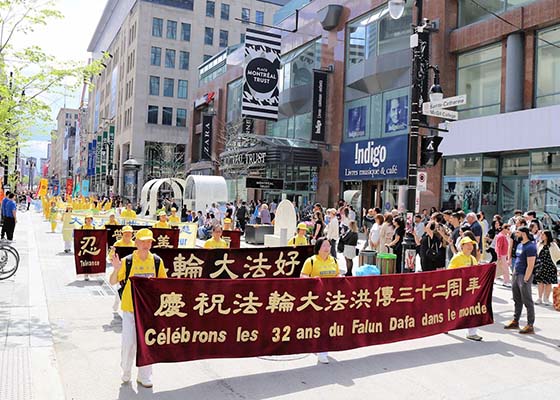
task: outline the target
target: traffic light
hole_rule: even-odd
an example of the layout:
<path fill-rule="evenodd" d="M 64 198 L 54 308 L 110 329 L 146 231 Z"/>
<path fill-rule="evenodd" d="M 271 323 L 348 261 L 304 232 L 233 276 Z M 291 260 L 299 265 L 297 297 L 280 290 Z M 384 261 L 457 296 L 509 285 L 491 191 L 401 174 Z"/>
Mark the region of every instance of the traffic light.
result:
<path fill-rule="evenodd" d="M 441 142 L 443 138 L 439 136 L 422 136 L 421 141 L 421 147 L 420 166 L 435 166 L 442 156 L 442 152 L 438 152 L 438 147 Z"/>

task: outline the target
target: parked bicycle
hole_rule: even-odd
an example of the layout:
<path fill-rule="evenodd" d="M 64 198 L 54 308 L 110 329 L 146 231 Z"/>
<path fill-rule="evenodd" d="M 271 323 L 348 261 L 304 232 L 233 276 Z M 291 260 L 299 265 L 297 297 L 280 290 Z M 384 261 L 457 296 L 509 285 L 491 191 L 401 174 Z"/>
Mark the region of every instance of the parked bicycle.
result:
<path fill-rule="evenodd" d="M 5 242 L 0 242 L 0 280 L 7 279 L 14 275 L 17 270 L 19 266 L 20 258 L 18 251 L 12 246 Z"/>

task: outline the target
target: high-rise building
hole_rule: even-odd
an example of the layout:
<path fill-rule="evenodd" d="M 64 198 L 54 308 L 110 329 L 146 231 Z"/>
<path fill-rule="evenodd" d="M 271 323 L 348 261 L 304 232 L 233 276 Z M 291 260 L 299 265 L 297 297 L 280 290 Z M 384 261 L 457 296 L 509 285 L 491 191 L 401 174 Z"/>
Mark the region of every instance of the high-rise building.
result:
<path fill-rule="evenodd" d="M 286 0 L 203 1 L 185 0 L 109 0 L 88 47 L 96 60 L 106 54 L 104 71 L 93 77 L 94 91 L 90 95 L 87 117 L 82 125 L 88 141 L 88 151 L 96 165 L 86 169 L 92 191 L 99 193 L 109 193 L 108 182 L 114 181 L 113 192 L 135 199 L 143 183 L 153 178 L 185 176 L 185 155 L 189 145 L 190 109 L 198 83 L 198 65 L 223 49 L 243 41 L 243 34 L 250 20 L 265 24 L 272 24 L 272 15 Z M 130 193 L 124 193 L 125 181 L 124 163 L 131 158 L 141 165 L 135 174 L 126 177 Z"/>
<path fill-rule="evenodd" d="M 73 167 L 74 143 L 76 132 L 76 126 L 78 118 L 78 110 L 71 108 L 61 108 L 58 113 L 57 118 L 57 129 L 52 131 L 48 154 L 49 162 L 49 177 L 55 181 L 60 181 L 67 178 L 72 178 L 73 174 Z"/>

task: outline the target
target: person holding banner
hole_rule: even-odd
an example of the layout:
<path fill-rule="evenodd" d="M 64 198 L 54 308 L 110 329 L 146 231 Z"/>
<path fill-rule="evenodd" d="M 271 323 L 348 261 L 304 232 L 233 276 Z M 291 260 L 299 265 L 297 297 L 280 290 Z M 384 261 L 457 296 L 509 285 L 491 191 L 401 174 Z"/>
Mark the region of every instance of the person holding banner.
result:
<path fill-rule="evenodd" d="M 114 211 L 109 214 L 109 219 L 105 225 L 105 226 L 110 225 L 120 225 L 117 219 L 116 218 L 115 213 Z"/>
<path fill-rule="evenodd" d="M 135 247 L 135 243 L 132 239 L 134 231 L 130 225 L 126 225 L 121 229 L 122 234 L 122 238 L 116 241 L 110 250 L 109 254 L 109 258 L 111 261 L 115 252 L 115 247 Z M 120 297 L 119 293 L 115 293 L 115 300 L 113 306 L 113 310 L 116 312 L 118 309 L 120 302 Z"/>
<path fill-rule="evenodd" d="M 170 224 L 168 223 L 166 211 L 160 210 L 157 215 L 158 215 L 159 219 L 153 226 L 153 228 L 167 229 L 171 228 Z"/>
<path fill-rule="evenodd" d="M 50 204 L 50 209 L 49 218 L 51 225 L 51 233 L 55 233 L 57 225 L 57 220 L 58 214 L 56 205 L 56 201 L 53 199 Z"/>
<path fill-rule="evenodd" d="M 65 212 L 62 217 L 62 232 L 64 244 L 64 253 L 70 253 L 72 248 L 73 229 L 74 229 L 71 223 L 72 221 L 72 215 L 73 207 L 67 204 Z"/>
<path fill-rule="evenodd" d="M 84 223 L 81 228 L 83 230 L 94 230 L 96 229 L 94 225 L 93 224 L 93 215 L 91 214 L 87 214 L 84 218 Z M 84 276 L 84 280 L 87 281 L 89 281 L 89 274 L 85 274 Z"/>
<path fill-rule="evenodd" d="M 209 249 L 227 248 L 229 247 L 227 243 L 223 238 L 222 240 L 222 235 L 223 231 L 221 226 L 219 225 L 214 225 L 212 228 L 212 237 L 205 242 L 204 244 L 204 248 Z"/>
<path fill-rule="evenodd" d="M 132 205 L 130 202 L 126 205 L 126 209 L 121 212 L 121 218 L 123 218 L 125 223 L 127 223 L 130 221 L 134 221 L 137 217 L 137 213 L 133 210 L 132 209 Z"/>
<path fill-rule="evenodd" d="M 121 308 L 123 312 L 122 329 L 122 338 L 121 357 L 122 379 L 123 383 L 128 383 L 131 379 L 131 372 L 136 352 L 137 343 L 136 340 L 136 331 L 131 286 L 129 281 L 129 277 L 136 276 L 166 278 L 167 276 L 162 260 L 156 255 L 150 252 L 151 247 L 154 240 L 152 231 L 144 227 L 137 232 L 135 243 L 137 248 L 132 254 L 120 260 L 119 256 L 115 253 L 112 258 L 112 264 L 114 268 L 109 280 L 111 285 L 116 285 L 119 281 L 123 287 Z M 138 367 L 137 382 L 142 386 L 148 388 L 152 388 L 152 365 Z"/>
<path fill-rule="evenodd" d="M 339 266 L 335 258 L 331 256 L 331 246 L 329 240 L 325 237 L 319 237 L 314 244 L 314 255 L 308 258 L 305 262 L 299 277 L 306 278 L 331 278 L 340 276 Z M 329 364 L 328 356 L 328 352 L 321 352 L 317 353 L 318 363 Z"/>
<path fill-rule="evenodd" d="M 304 223 L 300 223 L 297 227 L 297 234 L 291 238 L 288 242 L 288 246 L 303 246 L 308 245 L 308 241 L 306 235 L 307 229 L 307 225 Z"/>
<path fill-rule="evenodd" d="M 172 207 L 171 210 L 171 214 L 169 217 L 169 224 L 172 226 L 179 226 L 177 225 L 181 222 L 181 218 L 177 215 L 177 209 L 174 207 Z"/>

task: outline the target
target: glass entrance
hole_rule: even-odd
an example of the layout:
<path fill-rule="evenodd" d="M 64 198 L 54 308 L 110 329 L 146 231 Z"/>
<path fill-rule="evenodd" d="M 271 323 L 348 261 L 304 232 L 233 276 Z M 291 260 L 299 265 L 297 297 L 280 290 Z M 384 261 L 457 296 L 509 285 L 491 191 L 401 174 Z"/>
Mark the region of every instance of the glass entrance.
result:
<path fill-rule="evenodd" d="M 510 218 L 513 214 L 514 210 L 518 209 L 523 210 L 528 210 L 529 194 L 529 181 L 527 177 L 524 177 L 503 177 L 501 182 L 500 189 L 501 207 L 500 214 L 505 218 Z"/>

